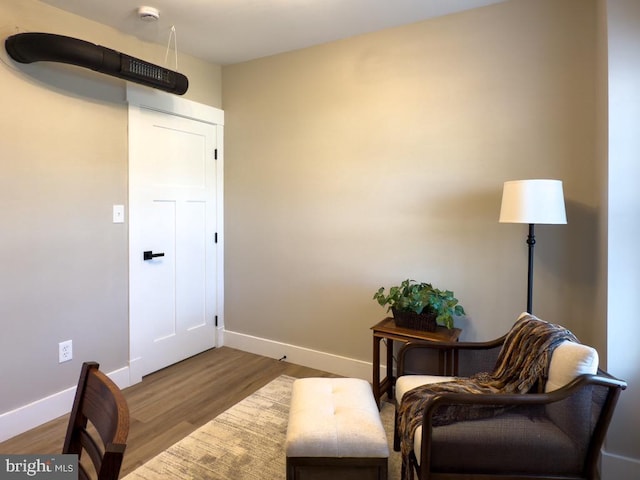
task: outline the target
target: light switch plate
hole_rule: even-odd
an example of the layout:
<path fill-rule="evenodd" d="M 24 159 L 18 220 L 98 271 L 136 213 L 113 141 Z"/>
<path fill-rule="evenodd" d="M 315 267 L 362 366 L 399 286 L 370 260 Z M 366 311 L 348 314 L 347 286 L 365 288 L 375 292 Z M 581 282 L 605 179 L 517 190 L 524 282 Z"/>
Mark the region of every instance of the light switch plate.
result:
<path fill-rule="evenodd" d="M 124 205 L 113 205 L 113 223 L 124 223 L 124 215 L 125 217 Z"/>

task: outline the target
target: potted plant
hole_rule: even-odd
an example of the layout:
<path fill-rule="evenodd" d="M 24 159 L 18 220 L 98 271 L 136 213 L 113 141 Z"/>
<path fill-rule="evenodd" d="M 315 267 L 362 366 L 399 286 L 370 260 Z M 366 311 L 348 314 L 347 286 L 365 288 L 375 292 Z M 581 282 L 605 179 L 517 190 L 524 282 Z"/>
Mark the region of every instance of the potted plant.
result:
<path fill-rule="evenodd" d="M 382 306 L 388 305 L 388 310 L 392 310 L 397 326 L 434 331 L 438 324 L 452 329 L 454 325 L 454 316 L 465 315 L 464 308 L 459 304 L 452 291 L 434 288 L 431 284 L 407 279 L 398 286 L 391 287 L 388 294 L 385 294 L 385 288 L 381 287 L 372 297 Z"/>

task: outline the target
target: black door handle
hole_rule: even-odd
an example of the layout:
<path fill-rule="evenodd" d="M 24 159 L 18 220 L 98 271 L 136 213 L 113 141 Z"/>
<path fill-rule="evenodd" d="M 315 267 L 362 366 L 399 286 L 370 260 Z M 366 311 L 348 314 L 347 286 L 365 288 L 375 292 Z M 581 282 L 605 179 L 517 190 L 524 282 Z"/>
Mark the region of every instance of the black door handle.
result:
<path fill-rule="evenodd" d="M 143 254 L 143 260 L 146 261 L 151 260 L 154 258 L 158 257 L 162 257 L 166 254 L 162 253 L 155 253 L 155 254 L 151 251 L 144 251 Z"/>

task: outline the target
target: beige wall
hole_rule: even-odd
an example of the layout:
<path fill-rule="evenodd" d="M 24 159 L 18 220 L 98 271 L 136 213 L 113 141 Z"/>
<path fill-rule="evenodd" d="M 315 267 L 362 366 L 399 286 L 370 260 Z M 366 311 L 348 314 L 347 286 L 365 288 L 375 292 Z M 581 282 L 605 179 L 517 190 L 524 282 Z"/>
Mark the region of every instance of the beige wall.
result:
<path fill-rule="evenodd" d="M 128 315 L 127 226 L 112 224 L 112 204 L 127 204 L 127 110 L 125 102 L 125 82 L 76 67 L 45 63 L 18 65 L 9 59 L 3 44 L 0 50 L 0 193 L 2 209 L 0 232 L 1 253 L 0 284 L 0 365 L 2 389 L 0 414 L 75 385 L 82 360 L 98 360 L 108 372 L 128 365 Z M 0 0 L 0 26 L 2 38 L 17 32 L 38 31 L 62 34 L 84 39 L 157 63 L 164 62 L 165 49 L 118 33 L 110 28 L 65 13 L 34 0 Z M 180 69 L 191 79 L 187 98 L 217 107 L 221 106 L 221 68 L 181 54 Z M 73 339 L 74 361 L 58 365 L 58 342 Z"/>
<path fill-rule="evenodd" d="M 227 330 L 369 361 L 372 353 L 370 327 L 386 313 L 370 298 L 375 290 L 410 277 L 454 290 L 470 315 L 458 325 L 464 328 L 463 339 L 490 339 L 505 332 L 526 305 L 526 226 L 497 224 L 503 181 L 524 178 L 558 178 L 564 180 L 569 222 L 567 226 L 540 226 L 537 230 L 534 313 L 568 325 L 585 341 L 603 349 L 606 341 L 593 333 L 603 321 L 603 312 L 596 311 L 598 222 L 601 215 L 595 167 L 596 102 L 596 2 L 581 0 L 516 0 L 464 13 L 223 68 L 226 152 L 226 279 L 225 318 Z"/>

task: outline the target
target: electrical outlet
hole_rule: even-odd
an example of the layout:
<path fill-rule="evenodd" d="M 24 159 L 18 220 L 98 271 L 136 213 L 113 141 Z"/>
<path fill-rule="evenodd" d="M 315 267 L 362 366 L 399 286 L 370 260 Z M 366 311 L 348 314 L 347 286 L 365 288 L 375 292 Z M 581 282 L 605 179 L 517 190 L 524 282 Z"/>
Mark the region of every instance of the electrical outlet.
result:
<path fill-rule="evenodd" d="M 67 340 L 59 343 L 59 363 L 66 362 L 72 360 L 73 356 L 72 347 L 72 340 Z"/>

